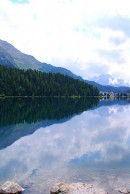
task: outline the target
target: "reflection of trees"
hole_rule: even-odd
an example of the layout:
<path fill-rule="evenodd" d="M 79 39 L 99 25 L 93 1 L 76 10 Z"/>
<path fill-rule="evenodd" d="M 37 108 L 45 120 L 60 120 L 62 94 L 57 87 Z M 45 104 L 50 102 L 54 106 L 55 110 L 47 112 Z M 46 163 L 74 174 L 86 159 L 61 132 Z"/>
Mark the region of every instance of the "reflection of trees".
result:
<path fill-rule="evenodd" d="M 81 98 L 77 99 L 69 98 L 37 98 L 33 99 L 29 98 L 10 98 L 8 99 L 1 99 L 0 102 L 0 126 L 22 123 L 26 122 L 28 123 L 32 123 L 47 119 L 52 120 L 57 120 L 69 117 L 75 114 L 78 114 L 97 105 L 99 99 L 95 98 Z"/>

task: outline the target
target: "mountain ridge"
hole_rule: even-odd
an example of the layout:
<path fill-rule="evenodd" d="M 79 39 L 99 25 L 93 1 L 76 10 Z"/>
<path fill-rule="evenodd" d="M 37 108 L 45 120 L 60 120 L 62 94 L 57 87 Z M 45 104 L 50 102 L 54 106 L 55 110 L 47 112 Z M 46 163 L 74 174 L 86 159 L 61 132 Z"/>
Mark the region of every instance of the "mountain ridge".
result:
<path fill-rule="evenodd" d="M 81 77 L 74 74 L 69 70 L 65 68 L 61 67 L 56 67 L 50 64 L 45 63 L 45 62 L 43 63 L 34 58 L 33 56 L 29 55 L 23 53 L 17 49 L 12 45 L 6 41 L 0 40 L 0 47 L 1 47 L 7 51 L 10 56 L 14 59 L 14 63 L 15 63 L 14 67 L 16 67 L 20 69 L 30 69 L 28 68 L 34 69 L 47 73 L 60 73 L 66 75 L 67 75 L 76 79 L 83 80 Z"/>
<path fill-rule="evenodd" d="M 116 86 L 114 87 L 126 86 L 130 87 L 130 85 L 129 81 L 123 79 L 119 77 L 115 77 L 109 74 L 101 74 L 101 75 L 93 77 L 92 80 L 102 85 L 102 84 L 107 85 Z"/>
<path fill-rule="evenodd" d="M 2 40 L 0 40 L 0 62 L 2 65 L 9 66 L 16 68 L 23 69 L 34 69 L 47 73 L 60 73 L 64 75 L 67 75 L 75 79 L 77 79 L 81 81 L 83 81 L 96 87 L 100 90 L 98 91 L 106 92 L 110 92 L 123 93 L 128 92 L 129 89 L 130 91 L 130 87 L 124 86 L 116 87 L 109 85 L 103 85 L 96 83 L 98 82 L 88 80 L 84 80 L 81 76 L 78 76 L 73 73 L 69 70 L 65 68 L 61 67 L 57 67 L 50 64 L 44 63 L 41 62 L 36 59 L 33 56 L 29 55 L 23 53 L 17 49 L 12 45 L 6 41 Z M 6 60 L 7 59 L 9 60 Z"/>

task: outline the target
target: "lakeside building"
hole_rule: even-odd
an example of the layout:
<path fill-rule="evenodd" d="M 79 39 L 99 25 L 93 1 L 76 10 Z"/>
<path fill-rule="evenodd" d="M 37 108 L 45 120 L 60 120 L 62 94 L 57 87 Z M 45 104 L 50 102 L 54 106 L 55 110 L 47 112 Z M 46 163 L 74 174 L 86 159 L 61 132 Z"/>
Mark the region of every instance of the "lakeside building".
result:
<path fill-rule="evenodd" d="M 130 91 L 126 92 L 128 93 L 124 93 L 110 92 L 104 92 L 100 91 L 100 96 L 107 98 L 112 98 L 125 97 L 129 99 L 130 97 Z"/>

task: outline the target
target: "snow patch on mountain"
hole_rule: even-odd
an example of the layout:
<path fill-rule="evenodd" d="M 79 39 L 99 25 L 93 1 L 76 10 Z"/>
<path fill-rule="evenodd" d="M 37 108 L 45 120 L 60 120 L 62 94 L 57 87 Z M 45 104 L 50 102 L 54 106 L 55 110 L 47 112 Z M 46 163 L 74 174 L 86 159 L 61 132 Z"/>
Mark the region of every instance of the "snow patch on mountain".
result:
<path fill-rule="evenodd" d="M 102 85 L 109 85 L 118 87 L 119 86 L 130 86 L 130 82 L 128 80 L 124 80 L 124 79 L 117 77 L 119 78 L 116 78 L 108 74 L 101 74 L 100 76 L 96 76 L 91 79 L 91 80 L 96 82 Z"/>

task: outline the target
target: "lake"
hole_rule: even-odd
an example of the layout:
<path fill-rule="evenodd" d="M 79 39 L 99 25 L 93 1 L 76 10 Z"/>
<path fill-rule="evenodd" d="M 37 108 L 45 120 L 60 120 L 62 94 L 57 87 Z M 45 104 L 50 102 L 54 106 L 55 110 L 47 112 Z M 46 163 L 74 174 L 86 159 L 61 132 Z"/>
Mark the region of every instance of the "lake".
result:
<path fill-rule="evenodd" d="M 95 184 L 104 188 L 107 192 L 112 194 L 117 193 L 113 190 L 120 187 L 125 187 L 130 189 L 130 101 L 126 100 L 102 100 L 87 98 L 74 99 L 70 98 L 66 99 L 65 98 L 57 99 L 59 98 L 27 99 L 14 99 L 0 99 L 0 184 L 4 183 L 7 180 L 15 180 L 25 188 L 24 194 L 48 194 L 52 185 L 58 182 L 82 182 Z"/>

